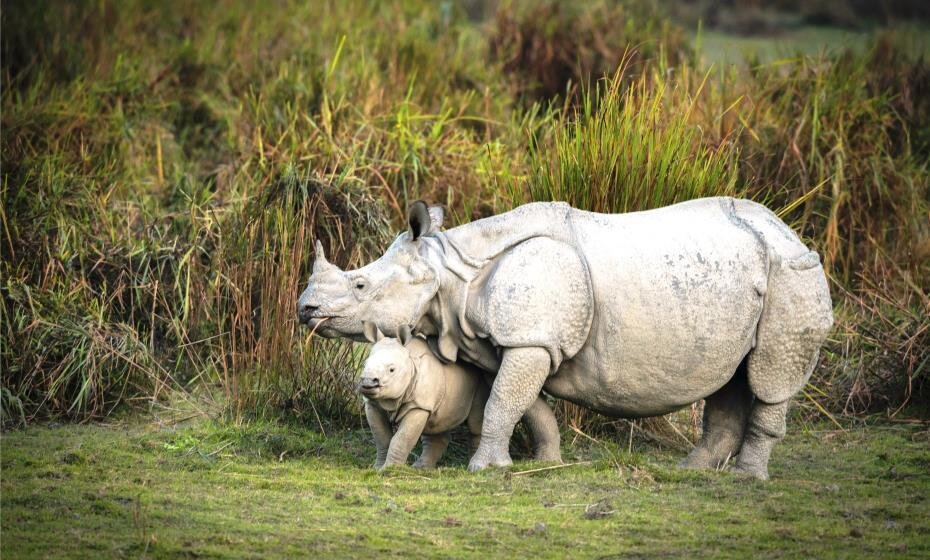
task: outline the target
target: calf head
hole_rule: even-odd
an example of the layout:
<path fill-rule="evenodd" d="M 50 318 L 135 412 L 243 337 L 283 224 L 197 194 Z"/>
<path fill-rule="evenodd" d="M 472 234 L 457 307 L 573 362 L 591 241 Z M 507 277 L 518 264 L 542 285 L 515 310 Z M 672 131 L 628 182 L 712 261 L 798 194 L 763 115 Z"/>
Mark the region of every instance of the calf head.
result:
<path fill-rule="evenodd" d="M 416 374 L 416 367 L 406 346 L 412 338 L 410 328 L 402 329 L 398 334 L 398 338 L 386 338 L 372 323 L 365 323 L 365 337 L 374 343 L 364 365 L 358 385 L 358 391 L 369 399 L 397 399 L 402 397 Z"/>

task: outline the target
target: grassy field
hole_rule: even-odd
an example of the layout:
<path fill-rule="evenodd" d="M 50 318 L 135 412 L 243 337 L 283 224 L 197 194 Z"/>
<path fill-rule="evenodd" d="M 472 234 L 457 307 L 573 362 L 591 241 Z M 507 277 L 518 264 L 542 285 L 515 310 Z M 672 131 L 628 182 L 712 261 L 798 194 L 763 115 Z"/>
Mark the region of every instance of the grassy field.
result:
<path fill-rule="evenodd" d="M 595 443 L 583 438 L 564 447 L 567 461 L 586 463 L 530 473 L 541 465 L 518 461 L 512 470 L 468 474 L 462 448 L 453 448 L 443 467 L 431 472 L 403 468 L 381 475 L 369 468 L 374 452 L 364 431 L 354 429 L 327 435 L 257 422 L 241 427 L 206 422 L 183 426 L 146 422 L 30 428 L 5 435 L 2 462 L 2 553 L 3 558 L 172 557 L 240 558 L 318 556 L 323 557 L 472 558 L 503 557 L 572 558 L 707 557 L 926 558 L 930 553 L 930 424 L 893 424 L 863 420 L 843 431 L 827 424 L 794 425 L 771 461 L 772 482 L 763 483 L 742 479 L 725 472 L 691 472 L 674 468 L 682 453 L 636 443 L 630 451 L 624 443 Z"/>

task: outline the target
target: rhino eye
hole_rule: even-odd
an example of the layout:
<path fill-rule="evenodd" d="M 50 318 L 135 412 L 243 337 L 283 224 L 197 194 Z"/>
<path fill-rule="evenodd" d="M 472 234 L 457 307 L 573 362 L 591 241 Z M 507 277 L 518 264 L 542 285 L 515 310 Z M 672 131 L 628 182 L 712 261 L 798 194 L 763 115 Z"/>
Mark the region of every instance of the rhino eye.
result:
<path fill-rule="evenodd" d="M 394 367 L 390 367 L 389 370 L 389 372 L 393 373 L 395 372 L 395 368 Z"/>
<path fill-rule="evenodd" d="M 355 287 L 356 289 L 361 290 L 365 288 L 365 286 L 364 282 L 358 281 L 357 283 L 356 281 Z"/>

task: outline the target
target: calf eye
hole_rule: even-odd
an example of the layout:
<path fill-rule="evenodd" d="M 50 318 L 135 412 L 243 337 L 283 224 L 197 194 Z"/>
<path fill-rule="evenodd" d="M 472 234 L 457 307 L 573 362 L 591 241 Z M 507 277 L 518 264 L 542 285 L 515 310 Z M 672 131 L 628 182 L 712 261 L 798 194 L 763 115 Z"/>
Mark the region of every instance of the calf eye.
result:
<path fill-rule="evenodd" d="M 393 373 L 395 370 L 395 368 L 394 367 L 390 367 L 389 370 L 389 372 Z"/>
<path fill-rule="evenodd" d="M 355 284 L 355 288 L 359 290 L 361 290 L 365 288 L 365 284 L 362 282 L 358 282 Z"/>

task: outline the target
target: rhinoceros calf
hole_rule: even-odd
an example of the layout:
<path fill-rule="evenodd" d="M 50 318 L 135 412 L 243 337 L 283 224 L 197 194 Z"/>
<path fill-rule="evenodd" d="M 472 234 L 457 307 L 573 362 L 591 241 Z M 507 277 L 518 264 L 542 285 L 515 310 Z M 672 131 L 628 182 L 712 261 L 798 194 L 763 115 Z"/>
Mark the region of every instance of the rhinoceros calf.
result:
<path fill-rule="evenodd" d="M 421 455 L 413 466 L 419 468 L 434 468 L 449 444 L 449 432 L 466 421 L 471 435 L 472 451 L 479 445 L 484 411 L 489 392 L 483 372 L 458 364 L 445 364 L 435 357 L 425 340 L 411 336 L 409 329 L 402 329 L 399 338 L 386 338 L 372 326 L 366 330 L 369 339 L 373 344 L 357 388 L 365 400 L 365 412 L 377 449 L 375 468 L 381 469 L 395 465 L 404 465 L 417 440 L 422 435 L 423 447 Z"/>
<path fill-rule="evenodd" d="M 766 479 L 771 448 L 784 434 L 789 399 L 806 384 L 833 319 L 828 284 L 817 254 L 809 250 L 789 227 L 764 206 L 747 200 L 709 197 L 649 211 L 609 215 L 576 210 L 563 203 L 531 203 L 502 214 L 443 231 L 441 211 L 418 202 L 411 207 L 408 230 L 399 235 L 381 258 L 357 270 L 341 272 L 343 283 L 309 284 L 299 302 L 299 317 L 307 322 L 334 315 L 374 322 L 387 333 L 409 324 L 428 337 L 438 356 L 451 362 L 461 358 L 497 375 L 485 411 L 481 444 L 469 463 L 472 470 L 510 464 L 508 444 L 515 422 L 542 390 L 607 415 L 625 417 L 659 416 L 706 398 L 703 437 L 684 463 L 689 467 L 712 468 L 739 454 L 735 469 Z M 341 302 L 336 311 L 327 302 Z"/>

